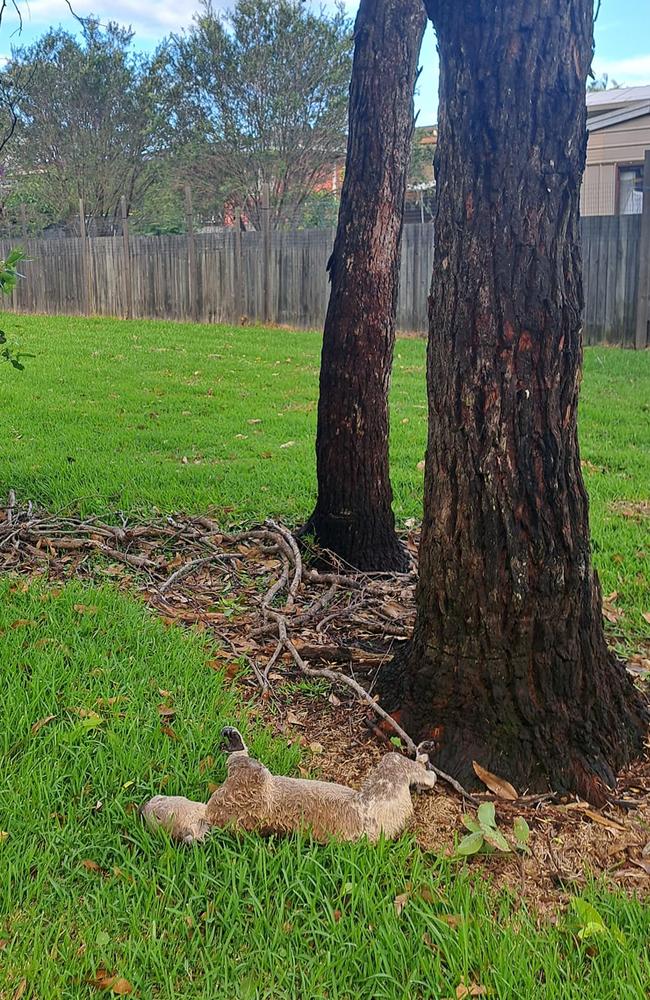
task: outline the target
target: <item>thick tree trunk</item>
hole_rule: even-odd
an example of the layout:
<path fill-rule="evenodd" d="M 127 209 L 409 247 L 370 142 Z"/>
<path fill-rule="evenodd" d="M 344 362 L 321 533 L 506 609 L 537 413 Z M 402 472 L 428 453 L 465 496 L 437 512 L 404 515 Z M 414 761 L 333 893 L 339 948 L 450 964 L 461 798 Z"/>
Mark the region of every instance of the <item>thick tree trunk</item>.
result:
<path fill-rule="evenodd" d="M 581 361 L 581 312 L 583 304 L 579 234 L 579 190 L 585 155 L 585 81 L 592 54 L 592 3 L 588 0 L 516 0 L 498 5 L 491 0 L 428 0 L 437 33 L 441 64 L 439 138 L 436 160 L 438 198 L 428 361 L 429 426 L 417 620 L 410 648 L 379 678 L 383 701 L 416 740 L 433 739 L 437 745 L 434 761 L 466 783 L 475 784 L 472 760 L 510 779 L 519 790 L 552 787 L 599 801 L 617 771 L 640 750 L 647 720 L 644 708 L 623 667 L 607 649 L 602 627 L 600 587 L 590 559 L 587 497 L 581 475 L 576 420 Z"/>
<path fill-rule="evenodd" d="M 329 265 L 331 288 L 322 351 L 316 449 L 318 486 L 316 507 L 304 530 L 314 532 L 319 543 L 361 570 L 404 570 L 409 562 L 395 532 L 388 462 L 388 393 L 394 345 L 403 208 L 413 126 L 413 93 L 426 14 L 420 0 L 361 0 L 355 26 L 355 47 L 350 96 L 348 148 L 336 239 Z"/>

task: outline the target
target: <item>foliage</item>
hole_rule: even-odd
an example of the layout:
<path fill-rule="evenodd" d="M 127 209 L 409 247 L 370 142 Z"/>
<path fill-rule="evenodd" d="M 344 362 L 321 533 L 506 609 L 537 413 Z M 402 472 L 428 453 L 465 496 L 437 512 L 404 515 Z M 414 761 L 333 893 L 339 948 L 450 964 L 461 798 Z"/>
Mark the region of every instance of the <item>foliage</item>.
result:
<path fill-rule="evenodd" d="M 130 206 L 139 200 L 153 179 L 152 160 L 162 152 L 165 132 L 155 118 L 154 96 L 157 90 L 150 60 L 131 51 L 132 32 L 113 23 L 103 26 L 95 19 L 84 20 L 80 38 L 54 27 L 32 46 L 15 49 L 1 78 L 17 92 L 18 121 L 8 163 L 15 200 L 28 200 L 43 213 L 39 222 L 77 219 L 79 198 L 83 198 L 87 215 L 94 219 L 109 219 L 118 215 L 120 195 L 125 195 Z"/>
<path fill-rule="evenodd" d="M 296 228 L 335 228 L 337 224 L 340 199 L 339 194 L 327 191 L 315 191 L 308 195 L 304 200 L 299 213 L 296 217 Z"/>
<path fill-rule="evenodd" d="M 229 13 L 220 13 L 206 0 L 188 33 L 173 37 L 158 54 L 157 63 L 166 80 L 161 115 L 172 120 L 179 145 L 186 150 L 184 164 L 191 163 L 193 185 L 202 181 L 205 189 L 219 190 L 224 200 L 242 207 L 251 224 L 260 228 L 262 184 L 269 183 L 272 194 L 272 218 L 275 226 L 295 223 L 305 198 L 344 150 L 352 42 L 350 21 L 341 7 L 333 13 L 315 12 L 297 0 L 239 0 Z"/>
<path fill-rule="evenodd" d="M 0 293 L 8 295 L 13 290 L 20 276 L 17 267 L 20 262 L 25 259 L 25 253 L 20 249 L 14 249 L 4 261 L 0 261 Z M 0 329 L 0 360 L 7 362 L 16 370 L 25 370 L 21 360 L 22 357 L 32 357 L 34 356 L 8 347 L 6 334 Z"/>
<path fill-rule="evenodd" d="M 573 912 L 574 922 L 577 926 L 577 938 L 582 941 L 601 936 L 609 936 L 621 946 L 626 944 L 625 937 L 619 928 L 614 925 L 608 926 L 602 916 L 593 905 L 584 899 L 578 897 L 571 899 L 571 908 Z"/>
<path fill-rule="evenodd" d="M 223 723 L 242 726 L 256 755 L 279 773 L 297 773 L 297 751 L 246 720 L 245 707 L 220 671 L 209 668 L 210 658 L 229 659 L 201 634 L 165 624 L 129 595 L 112 587 L 88 588 L 77 582 L 50 589 L 41 581 L 0 580 L 0 671 L 5 689 L 0 705 L 0 751 L 3 761 L 0 797 L 0 996 L 84 999 L 116 995 L 100 985 L 112 977 L 139 998 L 198 1000 L 216 996 L 237 1000 L 353 997 L 357 1000 L 391 1000 L 459 996 L 458 983 L 479 979 L 491 996 L 556 1000 L 642 998 L 650 973 L 647 946 L 650 910 L 639 901 L 591 887 L 583 900 L 626 935 L 624 948 L 609 934 L 599 934 L 593 955 L 584 947 L 570 947 L 566 927 L 536 914 L 511 893 L 495 891 L 484 877 L 418 848 L 408 836 L 396 843 L 316 844 L 301 836 L 278 840 L 216 831 L 205 845 L 182 850 L 143 828 L 136 807 L 156 792 L 204 797 L 225 775 L 224 757 L 216 750 Z M 174 707 L 173 738 L 161 728 L 160 703 Z M 407 892 L 409 900 L 398 915 L 394 898 Z"/>
<path fill-rule="evenodd" d="M 488 852 L 492 850 L 497 850 L 507 853 L 511 851 L 511 847 L 497 826 L 495 816 L 495 807 L 493 802 L 483 802 L 478 808 L 476 819 L 466 813 L 462 818 L 462 822 L 469 832 L 460 842 L 457 849 L 457 854 L 462 856 L 474 854 L 481 851 Z"/>
<path fill-rule="evenodd" d="M 610 81 L 607 73 L 603 73 L 601 77 L 595 78 L 588 83 L 587 88 L 587 92 L 602 92 L 611 89 L 619 89 L 622 85 L 613 79 Z"/>
<path fill-rule="evenodd" d="M 321 336 L 311 332 L 161 322 L 22 315 L 19 320 L 22 346 L 40 356 L 28 380 L 10 379 L 3 386 L 3 416 L 8 431 L 0 440 L 0 468 L 11 469 L 11 481 L 0 482 L 0 495 L 12 486 L 19 496 L 36 498 L 50 510 L 72 505 L 85 514 L 109 514 L 117 508 L 145 518 L 155 511 L 203 513 L 211 507 L 219 519 L 234 524 L 276 515 L 299 524 L 310 513 L 315 487 L 313 448 Z M 587 347 L 580 405 L 580 445 L 591 508 L 592 544 L 604 595 L 617 591 L 617 623 L 607 623 L 610 636 L 633 651 L 647 635 L 648 626 L 642 615 L 650 610 L 650 580 L 647 573 L 647 520 L 618 510 L 617 501 L 646 500 L 650 489 L 650 425 L 645 410 L 650 372 L 650 353 Z M 397 524 L 421 517 L 423 475 L 418 466 L 424 453 L 428 428 L 424 376 L 425 340 L 397 339 L 391 390 L 391 468 Z"/>

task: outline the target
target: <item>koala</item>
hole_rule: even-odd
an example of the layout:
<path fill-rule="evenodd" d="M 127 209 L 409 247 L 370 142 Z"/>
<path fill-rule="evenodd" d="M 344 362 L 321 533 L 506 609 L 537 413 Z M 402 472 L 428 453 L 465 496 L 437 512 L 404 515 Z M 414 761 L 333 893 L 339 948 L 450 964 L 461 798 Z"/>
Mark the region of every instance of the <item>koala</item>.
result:
<path fill-rule="evenodd" d="M 374 843 L 382 836 L 393 840 L 402 833 L 413 817 L 411 789 L 421 792 L 432 789 L 436 782 L 435 772 L 427 769 L 428 757 L 419 754 L 415 761 L 397 753 L 387 753 L 368 774 L 358 791 L 337 783 L 273 775 L 264 765 L 250 757 L 241 734 L 234 727 L 226 727 L 222 732 L 228 757 L 228 777 L 205 804 L 182 797 L 155 796 L 142 807 L 141 814 L 150 827 L 162 827 L 176 840 L 187 844 L 203 840 L 213 827 L 230 827 L 258 832 L 264 835 L 281 835 L 300 830 L 308 832 L 317 840 L 324 841 L 332 837 L 342 840 L 356 840 L 365 837 Z"/>

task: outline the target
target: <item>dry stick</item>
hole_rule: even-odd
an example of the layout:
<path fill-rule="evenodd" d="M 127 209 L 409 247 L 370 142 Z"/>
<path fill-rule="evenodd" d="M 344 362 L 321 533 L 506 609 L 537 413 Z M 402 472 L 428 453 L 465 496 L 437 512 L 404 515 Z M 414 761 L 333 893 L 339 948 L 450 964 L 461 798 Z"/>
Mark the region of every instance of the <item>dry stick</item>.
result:
<path fill-rule="evenodd" d="M 13 521 L 13 513 L 16 506 L 16 497 L 14 489 L 10 489 L 8 493 L 6 511 L 6 520 L 8 525 L 11 525 Z"/>
<path fill-rule="evenodd" d="M 159 585 L 158 589 L 161 594 L 165 592 L 171 585 L 184 577 L 200 566 L 212 562 L 225 562 L 236 557 L 225 554 L 216 554 L 191 560 L 180 567 L 163 582 Z"/>
<path fill-rule="evenodd" d="M 322 677 L 334 683 L 341 683 L 354 690 L 361 699 L 369 704 L 375 713 L 391 726 L 404 743 L 407 748 L 415 757 L 419 750 L 412 739 L 402 728 L 369 694 L 357 681 L 340 672 L 324 668 L 311 668 L 302 658 L 292 642 L 286 634 L 286 623 L 281 615 L 272 612 L 271 616 L 276 619 L 281 642 L 289 652 L 302 672 L 311 677 Z M 468 801 L 475 806 L 479 806 L 480 802 L 467 792 L 458 781 L 429 762 L 429 766 L 437 776 L 446 782 Z M 284 629 L 284 637 L 280 632 Z"/>
<path fill-rule="evenodd" d="M 299 588 L 302 581 L 302 560 L 298 546 L 292 534 L 288 530 L 269 519 L 265 523 L 282 537 L 289 546 L 291 550 L 295 567 L 294 575 L 289 589 L 289 593 L 287 603 L 288 608 L 293 606 Z"/>
<path fill-rule="evenodd" d="M 266 593 L 262 601 L 262 608 L 265 615 L 273 600 L 277 593 L 285 586 L 288 581 L 289 575 L 289 561 L 284 556 L 283 561 L 283 567 L 281 575 L 271 586 Z"/>

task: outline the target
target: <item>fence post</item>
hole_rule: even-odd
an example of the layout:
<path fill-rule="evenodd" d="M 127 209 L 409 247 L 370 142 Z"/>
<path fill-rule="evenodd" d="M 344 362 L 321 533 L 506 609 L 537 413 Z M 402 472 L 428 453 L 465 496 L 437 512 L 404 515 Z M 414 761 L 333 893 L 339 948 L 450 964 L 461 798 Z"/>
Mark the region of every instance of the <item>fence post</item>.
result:
<path fill-rule="evenodd" d="M 271 243 L 270 196 L 270 186 L 267 182 L 262 185 L 262 203 L 261 207 L 263 270 L 263 322 L 267 324 L 270 320 L 270 247 Z"/>
<path fill-rule="evenodd" d="M 83 304 L 83 311 L 86 316 L 90 315 L 90 289 L 91 283 L 89 250 L 87 238 L 85 218 L 85 211 L 83 198 L 79 198 L 79 205 L 80 237 L 81 238 L 82 258 L 82 282 Z"/>
<path fill-rule="evenodd" d="M 194 230 L 192 195 L 191 187 L 188 183 L 185 187 L 185 203 L 186 225 L 188 270 L 188 294 L 190 313 L 190 318 L 195 322 L 198 317 L 198 294 L 196 260 L 196 248 Z"/>
<path fill-rule="evenodd" d="M 120 200 L 121 212 L 124 270 L 126 298 L 126 319 L 132 318 L 133 312 L 132 277 L 130 254 L 129 236 L 128 213 L 126 198 L 123 194 Z"/>
<path fill-rule="evenodd" d="M 638 288 L 636 308 L 635 348 L 640 350 L 646 348 L 649 344 L 650 302 L 650 149 L 646 149 L 644 162 L 642 211 L 638 269 Z"/>
<path fill-rule="evenodd" d="M 243 294 L 242 271 L 242 248 L 241 225 L 241 208 L 235 209 L 233 236 L 233 277 L 234 299 L 234 315 L 233 319 L 236 324 L 240 323 L 243 315 Z"/>

